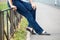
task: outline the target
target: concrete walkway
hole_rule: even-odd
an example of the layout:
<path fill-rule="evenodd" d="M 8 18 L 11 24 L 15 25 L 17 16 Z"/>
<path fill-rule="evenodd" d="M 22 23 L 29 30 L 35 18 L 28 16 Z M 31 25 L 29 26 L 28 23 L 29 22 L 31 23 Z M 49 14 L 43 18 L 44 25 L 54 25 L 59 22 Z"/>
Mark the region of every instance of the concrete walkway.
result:
<path fill-rule="evenodd" d="M 60 40 L 60 9 L 53 6 L 40 3 L 37 3 L 37 15 L 36 13 L 37 17 L 36 15 L 37 21 L 42 28 L 46 31 L 51 34 L 50 36 L 42 35 L 30 35 L 30 40 Z"/>
<path fill-rule="evenodd" d="M 42 35 L 32 35 L 30 40 L 60 40 L 60 34 L 52 34 L 52 32 L 50 36 Z"/>

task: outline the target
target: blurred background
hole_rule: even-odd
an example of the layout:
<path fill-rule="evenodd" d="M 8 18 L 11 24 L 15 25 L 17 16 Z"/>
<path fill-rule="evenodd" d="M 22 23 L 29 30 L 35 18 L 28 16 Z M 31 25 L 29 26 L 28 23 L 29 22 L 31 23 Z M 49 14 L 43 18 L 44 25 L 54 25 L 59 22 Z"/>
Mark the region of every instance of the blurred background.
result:
<path fill-rule="evenodd" d="M 48 36 L 50 37 L 46 36 L 47 40 L 49 39 L 53 40 L 54 39 L 55 40 L 60 40 L 60 30 L 59 32 L 60 28 L 60 0 L 32 0 L 36 3 L 37 7 L 36 18 L 36 20 L 41 27 L 48 32 L 52 34 L 56 34 L 53 36 Z M 26 28 L 28 24 L 27 20 L 25 20 L 27 19 L 23 17 L 22 20 L 21 24 L 20 24 L 22 29 L 23 30 L 21 30 L 17 32 L 16 31 L 17 38 L 16 35 L 14 40 L 27 40 L 26 39 L 25 35 L 26 37 L 26 30 L 23 28 Z M 7 0 L 0 0 L 0 10 L 2 10 L 8 8 L 7 4 Z M 30 39 L 33 40 L 33 38 L 37 37 L 38 36 L 31 36 L 32 39 Z M 46 37 L 42 37 L 41 39 L 42 40 L 44 40 L 45 39 L 45 38 Z M 39 40 L 40 40 L 39 38 L 39 36 L 38 39 Z M 28 0 L 23 0 L 26 1 Z M 37 38 L 35 39 L 37 40 Z M 24 38 L 25 39 L 23 39 L 23 38 Z M 44 38 L 44 39 L 42 39 L 43 38 Z M 52 38 L 52 39 L 51 39 L 51 38 Z"/>

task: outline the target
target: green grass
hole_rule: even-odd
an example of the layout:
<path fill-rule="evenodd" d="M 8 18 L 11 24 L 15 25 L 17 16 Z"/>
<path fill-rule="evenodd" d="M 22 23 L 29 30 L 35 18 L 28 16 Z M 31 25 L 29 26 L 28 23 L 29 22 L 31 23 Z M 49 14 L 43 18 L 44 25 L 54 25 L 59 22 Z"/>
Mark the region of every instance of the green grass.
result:
<path fill-rule="evenodd" d="M 2 10 L 8 8 L 7 3 L 3 2 L 4 3 L 0 2 L 0 10 Z"/>
<path fill-rule="evenodd" d="M 14 40 L 26 40 L 26 33 L 27 35 L 25 28 L 27 27 L 28 23 L 26 19 L 24 18 L 22 18 L 22 20 L 20 24 L 21 28 L 20 26 L 20 30 L 19 30 L 15 33 Z"/>
<path fill-rule="evenodd" d="M 12 40 L 26 40 L 26 32 L 25 28 L 26 28 L 28 24 L 27 20 L 23 17 L 20 24 L 21 27 L 19 28 L 21 29 L 16 32 L 15 33 L 14 39 Z M 7 3 L 3 2 L 2 4 L 0 1 L 0 10 L 2 10 L 8 8 Z"/>

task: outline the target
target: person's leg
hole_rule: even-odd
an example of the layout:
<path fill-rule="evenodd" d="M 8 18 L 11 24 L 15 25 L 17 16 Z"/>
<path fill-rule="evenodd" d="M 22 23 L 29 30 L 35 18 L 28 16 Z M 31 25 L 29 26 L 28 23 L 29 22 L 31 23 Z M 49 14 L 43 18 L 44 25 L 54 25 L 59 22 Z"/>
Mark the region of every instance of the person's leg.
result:
<path fill-rule="evenodd" d="M 21 14 L 26 17 L 29 23 L 32 23 L 30 24 L 34 27 L 32 27 L 36 32 L 36 33 L 40 34 L 44 31 L 43 30 L 34 19 L 31 13 L 32 12 L 30 12 L 25 8 L 23 4 L 18 1 L 15 1 L 14 4 L 17 8 L 17 11 Z"/>
<path fill-rule="evenodd" d="M 36 19 L 36 9 L 37 8 L 33 9 L 31 4 L 28 2 L 23 2 L 22 0 L 22 3 L 28 11 L 30 11 L 34 19 L 35 21 Z M 33 26 L 29 23 L 28 27 L 32 27 Z"/>
<path fill-rule="evenodd" d="M 36 20 L 36 9 L 34 9 L 30 11 L 33 16 L 34 20 Z"/>
<path fill-rule="evenodd" d="M 35 21 L 36 21 L 36 9 L 32 9 L 34 10 L 30 10 L 31 13 Z M 32 27 L 33 26 L 29 23 L 28 27 Z"/>

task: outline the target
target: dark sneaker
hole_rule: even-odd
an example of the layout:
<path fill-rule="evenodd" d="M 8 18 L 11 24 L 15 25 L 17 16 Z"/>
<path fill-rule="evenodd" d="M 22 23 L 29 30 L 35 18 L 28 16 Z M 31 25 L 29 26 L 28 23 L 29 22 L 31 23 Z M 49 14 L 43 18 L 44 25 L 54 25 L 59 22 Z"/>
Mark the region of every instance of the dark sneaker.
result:
<path fill-rule="evenodd" d="M 32 29 L 29 27 L 27 27 L 26 30 L 30 32 L 32 34 L 36 34 L 33 29 Z"/>

